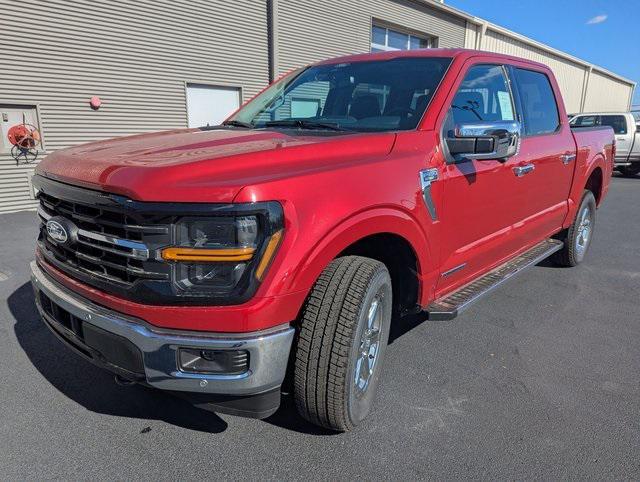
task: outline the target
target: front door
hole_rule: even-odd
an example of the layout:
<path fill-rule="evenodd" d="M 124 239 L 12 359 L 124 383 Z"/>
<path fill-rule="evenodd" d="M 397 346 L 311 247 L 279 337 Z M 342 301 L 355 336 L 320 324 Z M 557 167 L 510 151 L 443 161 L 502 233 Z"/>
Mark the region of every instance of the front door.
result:
<path fill-rule="evenodd" d="M 526 215 L 527 191 L 521 188 L 521 178 L 515 175 L 514 169 L 522 161 L 518 154 L 504 161 L 460 159 L 455 165 L 449 158 L 445 167 L 444 186 L 444 204 L 441 217 L 443 236 L 441 247 L 441 259 L 442 271 L 436 294 L 436 297 L 467 282 L 509 257 L 522 246 L 523 240 L 514 228 Z M 455 125 L 499 121 L 512 121 L 517 119 L 515 104 L 504 65 L 476 64 L 468 67 L 451 101 L 443 130 L 444 138 Z"/>

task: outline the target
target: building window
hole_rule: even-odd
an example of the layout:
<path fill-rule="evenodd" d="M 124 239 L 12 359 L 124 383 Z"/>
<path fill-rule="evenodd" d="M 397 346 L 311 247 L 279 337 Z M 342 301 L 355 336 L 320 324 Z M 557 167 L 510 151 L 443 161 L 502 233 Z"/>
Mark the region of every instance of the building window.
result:
<path fill-rule="evenodd" d="M 409 50 L 425 48 L 432 48 L 436 46 L 436 38 L 431 36 L 408 33 L 382 26 L 376 25 L 372 25 L 371 52 L 391 51 L 404 50 Z"/>

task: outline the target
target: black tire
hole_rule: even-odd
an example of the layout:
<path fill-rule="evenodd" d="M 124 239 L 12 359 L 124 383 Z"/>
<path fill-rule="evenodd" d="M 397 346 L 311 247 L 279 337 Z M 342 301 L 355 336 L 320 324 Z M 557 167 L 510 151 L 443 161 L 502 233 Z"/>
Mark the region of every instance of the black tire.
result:
<path fill-rule="evenodd" d="M 323 272 L 316 282 L 303 308 L 296 344 L 294 367 L 294 397 L 298 411 L 308 422 L 336 431 L 348 431 L 360 423 L 370 413 L 378 383 L 388 340 L 392 309 L 392 292 L 390 275 L 384 264 L 369 258 L 354 256 L 336 258 Z M 379 309 L 371 326 L 379 326 L 377 343 L 362 341 L 374 336 L 375 330 L 368 330 L 369 310 L 375 306 Z M 360 374 L 369 374 L 368 381 L 356 388 L 356 378 L 361 382 Z M 367 349 L 370 356 L 363 356 Z M 371 356 L 375 344 L 375 356 Z M 360 370 L 356 377 L 356 366 Z M 371 362 L 372 369 L 367 370 Z"/>
<path fill-rule="evenodd" d="M 566 232 L 566 235 L 560 238 L 564 243 L 564 247 L 554 255 L 554 261 L 558 266 L 572 267 L 581 263 L 584 259 L 592 240 L 595 226 L 596 202 L 594 195 L 591 191 L 585 190 L 573 223 Z M 586 239 L 584 234 L 585 220 L 584 215 L 586 209 L 589 217 L 588 232 Z"/>
<path fill-rule="evenodd" d="M 640 173 L 640 164 L 634 164 L 636 165 L 626 166 L 622 166 L 618 167 L 619 172 L 620 171 L 623 176 L 628 177 L 633 177 Z"/>

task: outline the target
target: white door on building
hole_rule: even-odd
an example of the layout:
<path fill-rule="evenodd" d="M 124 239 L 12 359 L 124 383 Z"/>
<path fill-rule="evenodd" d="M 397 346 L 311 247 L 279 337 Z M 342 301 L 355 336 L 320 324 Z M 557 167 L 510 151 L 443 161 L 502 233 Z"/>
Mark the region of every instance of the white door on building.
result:
<path fill-rule="evenodd" d="M 188 127 L 199 127 L 211 125 L 218 125 L 240 106 L 240 89 L 194 84 L 187 84 L 187 99 Z"/>

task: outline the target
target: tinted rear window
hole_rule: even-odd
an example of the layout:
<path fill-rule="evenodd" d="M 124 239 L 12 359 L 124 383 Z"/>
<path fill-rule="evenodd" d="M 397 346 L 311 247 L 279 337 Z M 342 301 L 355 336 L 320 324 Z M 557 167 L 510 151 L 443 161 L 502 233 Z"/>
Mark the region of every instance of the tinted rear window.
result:
<path fill-rule="evenodd" d="M 530 136 L 551 133 L 557 130 L 559 123 L 559 117 L 555 97 L 551 85 L 547 76 L 542 73 L 523 69 L 515 68 L 515 75 L 518 86 L 523 109 L 524 125 L 524 130 L 525 134 Z"/>

